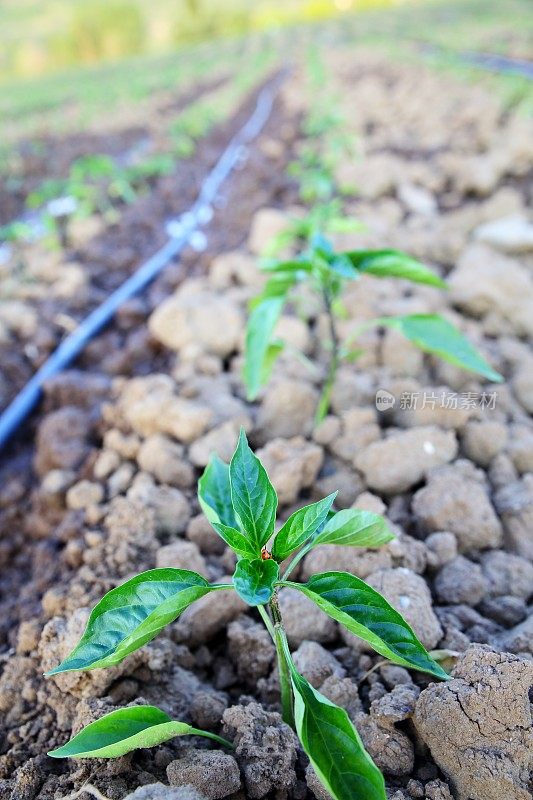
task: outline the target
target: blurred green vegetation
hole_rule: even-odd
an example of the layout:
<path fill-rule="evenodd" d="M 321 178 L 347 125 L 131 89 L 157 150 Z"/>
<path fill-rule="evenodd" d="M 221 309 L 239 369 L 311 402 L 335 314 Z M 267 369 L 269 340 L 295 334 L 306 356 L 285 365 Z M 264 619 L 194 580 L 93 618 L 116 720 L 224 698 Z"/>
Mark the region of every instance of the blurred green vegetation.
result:
<path fill-rule="evenodd" d="M 222 4 L 214 0 L 140 0 L 47 0 L 41 3 L 34 0 L 0 0 L 0 79 L 19 76 L 33 76 L 74 66 L 144 54 L 161 54 L 179 46 L 224 36 L 234 36 L 272 28 L 276 26 L 323 19 L 353 10 L 394 5 L 402 0 L 254 0 L 227 0 Z"/>
<path fill-rule="evenodd" d="M 475 80 L 490 80 L 507 95 L 509 105 L 527 105 L 532 103 L 531 81 L 514 76 L 486 76 L 479 70 L 460 64 L 453 54 L 464 49 L 526 57 L 533 52 L 533 17 L 530 0 L 403 0 L 226 0 L 223 5 L 210 0 L 75 0 L 0 0 L 0 160 L 16 139 L 81 128 L 111 109 L 118 115 L 132 103 L 148 105 L 153 95 L 170 90 L 179 92 L 202 80 L 212 81 L 247 71 L 250 54 L 264 52 L 280 62 L 298 54 L 298 49 L 313 40 L 324 47 L 367 45 L 404 58 L 430 58 L 418 46 L 426 42 L 442 49 L 432 54 L 433 63 Z"/>

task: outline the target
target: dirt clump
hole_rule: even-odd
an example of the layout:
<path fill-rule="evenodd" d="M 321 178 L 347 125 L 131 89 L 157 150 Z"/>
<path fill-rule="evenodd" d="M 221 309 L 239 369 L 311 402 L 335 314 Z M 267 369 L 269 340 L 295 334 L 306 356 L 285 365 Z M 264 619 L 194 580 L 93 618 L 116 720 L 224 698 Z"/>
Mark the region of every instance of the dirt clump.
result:
<path fill-rule="evenodd" d="M 184 754 L 169 764 L 167 768 L 167 776 L 171 786 L 191 785 L 209 800 L 218 800 L 234 793 L 240 788 L 241 782 L 239 768 L 234 758 L 230 755 L 221 751 L 210 751 L 191 748 L 186 750 Z"/>
<path fill-rule="evenodd" d="M 451 461 L 457 453 L 457 443 L 454 433 L 431 426 L 393 433 L 383 440 L 371 444 L 356 456 L 355 465 L 362 473 L 369 487 L 378 492 L 388 493 L 401 492 L 417 484 L 432 467 Z"/>
<path fill-rule="evenodd" d="M 496 652 L 481 645 L 472 645 L 460 659 L 449 682 L 431 685 L 421 693 L 416 705 L 413 721 L 418 734 L 428 746 L 435 761 L 450 780 L 458 800 L 525 800 L 530 797 L 529 786 L 532 745 L 532 721 L 528 695 L 533 679 L 533 664 L 510 654 Z"/>
<path fill-rule="evenodd" d="M 425 532 L 442 531 L 450 531 L 455 534 L 460 552 L 466 553 L 473 549 L 496 548 L 502 541 L 502 528 L 493 507 L 483 478 L 471 470 L 462 468 L 462 465 L 472 466 L 469 461 L 460 464 L 447 466 L 432 472 L 426 485 L 415 494 L 412 505 L 413 511 L 420 525 Z"/>
<path fill-rule="evenodd" d="M 239 705 L 228 708 L 224 713 L 224 735 L 233 741 L 236 747 L 235 756 L 244 777 L 247 796 L 253 800 L 264 797 L 273 790 L 280 792 L 289 790 L 296 781 L 295 766 L 298 748 L 298 743 L 295 735 L 289 726 L 282 722 L 281 717 L 278 713 L 265 711 L 262 706 L 254 702 L 245 706 Z"/>

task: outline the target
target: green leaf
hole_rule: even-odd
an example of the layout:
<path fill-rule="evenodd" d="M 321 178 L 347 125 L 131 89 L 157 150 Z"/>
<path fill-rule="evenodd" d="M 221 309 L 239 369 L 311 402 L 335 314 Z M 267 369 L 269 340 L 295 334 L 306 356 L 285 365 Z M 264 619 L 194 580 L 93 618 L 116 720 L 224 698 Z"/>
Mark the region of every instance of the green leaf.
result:
<path fill-rule="evenodd" d="M 381 318 L 378 323 L 400 330 L 403 335 L 425 352 L 434 354 L 446 361 L 466 370 L 478 373 L 490 380 L 496 382 L 503 382 L 503 377 L 490 366 L 476 349 L 461 332 L 445 319 L 437 315 L 414 314 L 402 317 Z"/>
<path fill-rule="evenodd" d="M 384 778 L 366 751 L 358 733 L 348 716 L 345 710 L 335 705 L 309 684 L 307 680 L 297 672 L 291 659 L 289 663 L 295 703 L 294 710 L 296 731 L 303 747 L 319 779 L 334 800 L 386 800 Z"/>
<path fill-rule="evenodd" d="M 269 346 L 273 332 L 285 302 L 285 295 L 265 299 L 255 306 L 249 315 L 246 332 L 245 352 L 243 376 L 247 391 L 248 400 L 254 400 L 264 382 L 265 364 L 270 359 Z"/>
<path fill-rule="evenodd" d="M 250 301 L 250 309 L 253 310 L 267 300 L 281 299 L 285 299 L 288 292 L 298 281 L 298 275 L 294 272 L 280 272 L 273 275 L 267 282 L 263 288 L 262 292 L 255 298 Z"/>
<path fill-rule="evenodd" d="M 332 259 L 328 263 L 329 269 L 337 275 L 344 278 L 351 279 L 359 277 L 359 273 L 354 267 L 347 255 L 341 254 Z"/>
<path fill-rule="evenodd" d="M 273 558 L 278 561 L 282 561 L 303 544 L 316 532 L 325 521 L 337 494 L 335 492 L 315 503 L 306 506 L 298 510 L 291 515 L 279 530 L 274 540 L 272 552 Z"/>
<path fill-rule="evenodd" d="M 278 499 L 275 491 L 262 464 L 249 447 L 244 430 L 241 428 L 238 444 L 230 463 L 230 476 L 231 494 L 233 507 L 240 520 L 243 529 L 256 549 L 256 555 L 259 555 L 261 548 L 268 541 L 274 530 Z"/>
<path fill-rule="evenodd" d="M 268 602 L 272 596 L 275 582 L 279 579 L 279 565 L 272 559 L 265 559 L 257 558 L 251 561 L 244 559 L 238 561 L 233 577 L 234 588 L 242 599 L 250 606 L 262 605 Z"/>
<path fill-rule="evenodd" d="M 107 593 L 91 612 L 85 631 L 79 643 L 62 663 L 46 674 L 51 675 L 69 671 L 94 669 L 112 666 L 121 662 L 125 657 L 153 639 L 163 627 L 176 619 L 183 610 L 196 600 L 215 589 L 199 574 L 186 570 L 165 568 L 150 570 L 140 574 Z"/>
<path fill-rule="evenodd" d="M 302 592 L 311 599 L 327 614 L 340 623 L 357 636 L 366 641 L 381 655 L 397 664 L 427 673 L 442 679 L 447 679 L 448 675 L 429 655 L 412 630 L 399 613 L 375 590 L 363 581 L 346 572 L 328 572 L 314 575 L 305 585 L 286 581 L 282 584 Z"/>
<path fill-rule="evenodd" d="M 375 513 L 358 509 L 345 509 L 338 512 L 328 520 L 326 524 L 313 541 L 313 546 L 326 544 L 365 547 L 379 547 L 395 538 L 394 534 L 390 531 L 384 518 Z"/>
<path fill-rule="evenodd" d="M 261 384 L 264 385 L 268 382 L 274 365 L 277 359 L 283 351 L 285 347 L 285 343 L 280 340 L 276 340 L 269 343 L 263 362 L 261 376 Z"/>
<path fill-rule="evenodd" d="M 220 523 L 231 528 L 237 528 L 237 522 L 231 502 L 231 493 L 229 475 L 229 465 L 222 461 L 217 455 L 213 454 L 198 483 L 198 497 L 200 505 L 210 523 Z"/>
<path fill-rule="evenodd" d="M 307 272 L 312 272 L 312 263 L 306 259 L 300 259 L 296 258 L 288 261 L 278 260 L 268 260 L 261 265 L 261 270 L 268 273 L 296 273 L 304 271 Z"/>
<path fill-rule="evenodd" d="M 446 284 L 439 276 L 415 259 L 400 251 L 389 249 L 383 250 L 363 250 L 348 252 L 344 254 L 360 272 L 372 274 L 377 277 L 395 277 L 417 283 L 435 286 L 441 288 L 447 288 Z"/>
<path fill-rule="evenodd" d="M 213 527 L 230 548 L 241 558 L 253 559 L 257 557 L 258 553 L 257 549 L 247 536 L 237 529 L 217 523 L 211 523 Z"/>
<path fill-rule="evenodd" d="M 172 720 L 166 713 L 153 706 L 137 706 L 118 709 L 89 724 L 64 745 L 47 753 L 54 758 L 116 758 L 136 749 L 152 747 L 177 736 L 194 734 L 209 737 L 229 746 L 232 744 L 208 732 L 202 731 L 182 722 Z"/>

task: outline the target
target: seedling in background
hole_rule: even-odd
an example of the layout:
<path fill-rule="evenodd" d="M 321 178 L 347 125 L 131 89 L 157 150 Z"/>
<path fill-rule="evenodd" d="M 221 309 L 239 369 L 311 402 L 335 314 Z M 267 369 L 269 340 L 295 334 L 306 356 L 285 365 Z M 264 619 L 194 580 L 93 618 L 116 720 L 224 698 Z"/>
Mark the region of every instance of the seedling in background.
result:
<path fill-rule="evenodd" d="M 9 248 L 12 254 L 13 261 L 12 274 L 20 280 L 24 279 L 27 262 L 25 254 L 25 248 L 32 238 L 32 231 L 31 226 L 24 222 L 16 221 L 0 227 L 0 245 L 5 243 Z"/>
<path fill-rule="evenodd" d="M 305 141 L 300 150 L 297 159 L 290 162 L 287 169 L 288 175 L 296 180 L 300 199 L 307 204 L 330 201 L 337 192 L 346 196 L 354 193 L 355 187 L 347 185 L 337 185 L 336 174 L 339 164 L 344 160 L 354 156 L 356 138 L 347 132 L 344 117 L 340 109 L 340 103 L 326 84 L 326 71 L 318 50 L 314 47 L 308 54 L 308 67 L 310 87 L 313 97 L 313 106 L 304 119 L 301 128 Z"/>
<path fill-rule="evenodd" d="M 432 659 L 399 613 L 371 586 L 347 572 L 328 572 L 314 575 L 304 584 L 289 580 L 294 568 L 309 551 L 322 544 L 361 547 L 378 547 L 394 538 L 382 516 L 358 509 L 332 510 L 336 493 L 294 512 L 275 534 L 278 497 L 262 464 L 250 448 L 243 429 L 229 466 L 214 455 L 198 484 L 198 499 L 208 521 L 238 558 L 231 584 L 210 584 L 198 573 L 176 569 L 156 569 L 144 572 L 111 591 L 94 607 L 82 638 L 67 658 L 47 675 L 114 666 L 155 637 L 164 626 L 174 621 L 191 603 L 212 592 L 235 591 L 251 607 L 256 607 L 275 645 L 278 661 L 283 720 L 294 728 L 322 784 L 335 800 L 386 800 L 384 778 L 364 749 L 361 738 L 345 711 L 324 697 L 297 671 L 289 649 L 278 596 L 279 590 L 286 587 L 299 591 L 320 607 L 326 614 L 365 641 L 389 661 L 445 680 L 448 674 Z M 87 726 L 65 745 L 49 753 L 52 757 L 99 758 L 117 757 L 137 748 L 153 746 L 181 734 L 205 735 L 230 748 L 231 744 L 218 736 L 170 719 L 163 711 L 151 706 L 134 706 L 113 711 Z"/>
<path fill-rule="evenodd" d="M 62 247 L 68 246 L 68 227 L 71 219 L 88 217 L 93 214 L 99 214 L 109 223 L 117 222 L 118 216 L 117 205 L 134 202 L 140 192 L 144 191 L 155 178 L 169 174 L 174 169 L 174 158 L 169 154 L 162 153 L 152 155 L 137 163 L 127 166 L 120 165 L 107 155 L 93 154 L 81 157 L 72 163 L 66 179 L 47 179 L 34 191 L 29 195 L 26 202 L 29 208 L 34 209 L 44 207 L 44 222 L 49 231 L 54 234 Z"/>
<path fill-rule="evenodd" d="M 244 373 L 248 399 L 254 400 L 263 385 L 267 383 L 275 361 L 283 350 L 284 342 L 274 338 L 275 328 L 285 304 L 301 284 L 309 286 L 320 298 L 328 320 L 329 335 L 324 343 L 329 355 L 329 361 L 316 414 L 316 423 L 320 422 L 328 412 L 336 374 L 340 363 L 355 360 L 362 352 L 351 345 L 358 334 L 343 342 L 338 332 L 337 319 L 342 312 L 341 297 L 347 284 L 366 274 L 380 278 L 392 277 L 446 289 L 445 281 L 417 260 L 400 251 L 391 249 L 338 252 L 314 223 L 321 222 L 315 211 L 311 224 L 300 223 L 302 232 L 308 236 L 307 245 L 292 259 L 269 260 L 261 267 L 269 276 L 262 293 L 252 301 L 247 325 Z M 492 381 L 499 382 L 503 379 L 484 359 L 472 344 L 448 321 L 439 315 L 427 314 L 376 318 L 362 325 L 358 333 L 373 326 L 394 328 L 425 352 L 433 354 L 459 367 L 479 374 Z"/>

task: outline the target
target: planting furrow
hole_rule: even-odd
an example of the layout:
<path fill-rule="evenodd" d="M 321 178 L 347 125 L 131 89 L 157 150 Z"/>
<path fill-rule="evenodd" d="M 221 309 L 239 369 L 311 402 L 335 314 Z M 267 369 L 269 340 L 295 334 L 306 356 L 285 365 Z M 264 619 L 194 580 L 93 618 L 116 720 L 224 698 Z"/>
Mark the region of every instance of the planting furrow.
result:
<path fill-rule="evenodd" d="M 383 796 L 382 773 L 392 800 L 526 797 L 530 728 L 532 558 L 529 524 L 533 498 L 531 479 L 531 227 L 526 214 L 530 124 L 481 90 L 412 64 L 393 65 L 375 53 L 339 49 L 320 58 L 307 53 L 284 84 L 262 131 L 220 195 L 200 249 L 188 248 L 140 295 L 123 304 L 110 325 L 89 343 L 75 366 L 49 379 L 32 434 L 12 447 L 0 473 L 0 711 L 0 800 L 16 798 L 30 785 L 30 800 L 58 800 L 88 783 L 115 800 L 189 792 L 191 798 L 274 797 L 305 800 L 324 796 L 323 784 L 340 797 Z M 92 303 L 107 297 L 164 238 L 160 222 L 186 210 L 224 142 L 250 117 L 256 94 L 227 125 L 202 142 L 179 188 L 166 180 L 106 235 L 78 252 L 91 276 Z M 479 377 L 458 367 L 473 354 L 461 344 L 453 364 L 436 357 L 443 338 L 382 321 L 438 316 L 461 331 L 491 365 Z M 278 313 L 257 350 L 270 376 L 244 353 L 249 310 L 282 298 Z M 165 744 L 111 761 L 53 761 L 43 754 L 111 756 L 164 740 Z M 72 657 L 93 607 L 107 592 L 123 584 L 89 622 L 89 637 Z M 217 744 L 172 738 L 191 727 L 215 734 Z M 277 269 L 282 278 L 304 271 L 313 283 L 287 281 L 291 295 L 271 282 Z M 74 324 L 86 309 L 71 296 L 61 310 Z M 91 666 L 106 658 L 106 670 L 69 671 L 73 665 Z M 359 257 L 362 249 L 385 252 L 385 262 Z M 291 721 L 291 692 L 295 699 L 295 732 L 281 720 Z M 455 668 L 454 678 L 437 684 L 433 679 Z M 277 513 L 283 528 L 269 544 Z M 315 225 L 330 237 L 306 238 Z M 289 566 L 277 564 L 303 544 Z M 246 521 L 247 537 L 239 531 L 236 513 Z M 416 257 L 391 258 L 392 247 Z M 195 600 L 175 622 L 173 611 Z M 98 748 L 89 733 L 108 736 Z M 265 470 L 257 466 L 241 427 Z M 379 769 L 368 765 L 361 742 Z M 254 610 L 267 601 L 271 615 Z"/>

